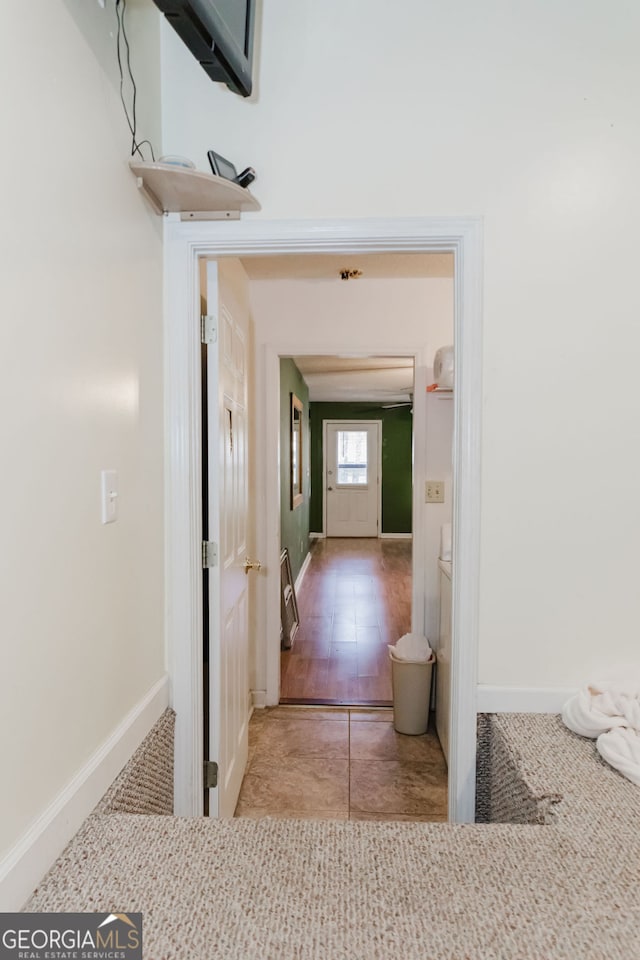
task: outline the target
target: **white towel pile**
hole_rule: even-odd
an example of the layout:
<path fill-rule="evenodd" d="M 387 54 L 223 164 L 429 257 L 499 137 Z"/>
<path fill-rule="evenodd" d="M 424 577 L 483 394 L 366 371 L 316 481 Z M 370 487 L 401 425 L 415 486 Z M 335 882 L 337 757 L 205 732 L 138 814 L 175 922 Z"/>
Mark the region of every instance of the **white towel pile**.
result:
<path fill-rule="evenodd" d="M 563 706 L 562 715 L 565 725 L 581 736 L 597 739 L 596 746 L 603 759 L 634 783 L 640 785 L 640 687 L 633 688 L 614 682 L 600 682 L 589 684 Z"/>

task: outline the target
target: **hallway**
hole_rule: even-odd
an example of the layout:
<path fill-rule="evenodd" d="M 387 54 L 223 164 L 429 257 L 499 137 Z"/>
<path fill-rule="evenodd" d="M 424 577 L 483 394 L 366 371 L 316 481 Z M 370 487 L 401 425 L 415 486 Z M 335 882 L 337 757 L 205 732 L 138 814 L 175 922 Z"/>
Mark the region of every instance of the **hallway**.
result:
<path fill-rule="evenodd" d="M 387 645 L 411 630 L 412 544 L 410 539 L 329 538 L 315 541 L 311 548 L 311 559 L 298 595 L 300 626 L 291 650 L 281 652 L 281 705 L 254 711 L 250 722 L 248 764 L 234 816 L 244 818 L 278 817 L 307 819 L 447 821 L 447 766 L 434 728 L 421 736 L 398 735 L 393 726 L 391 671 Z"/>
<path fill-rule="evenodd" d="M 311 550 L 311 559 L 298 595 L 300 626 L 292 648 L 281 653 L 281 703 L 311 703 L 390 706 L 392 701 L 391 676 L 387 646 L 411 629 L 412 544 L 410 539 L 392 539 L 328 538 L 314 541 Z"/>

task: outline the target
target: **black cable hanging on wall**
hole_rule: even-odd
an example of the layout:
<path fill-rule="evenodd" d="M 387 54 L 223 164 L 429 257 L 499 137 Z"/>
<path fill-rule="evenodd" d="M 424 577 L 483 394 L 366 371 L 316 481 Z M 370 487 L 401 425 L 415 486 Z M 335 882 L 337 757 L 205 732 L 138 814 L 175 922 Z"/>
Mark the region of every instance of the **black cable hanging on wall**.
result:
<path fill-rule="evenodd" d="M 117 58 L 120 77 L 120 97 L 131 134 L 131 156 L 138 154 L 143 161 L 145 160 L 141 147 L 147 143 L 150 150 L 152 159 L 155 163 L 155 156 L 152 143 L 147 139 L 137 141 L 137 89 L 132 71 L 130 57 L 130 48 L 125 25 L 126 0 L 115 0 L 115 6 L 117 22 L 117 37 L 116 42 Z M 126 50 L 126 68 L 132 87 L 132 103 L 130 112 L 127 106 L 124 94 L 124 77 L 122 42 Z"/>

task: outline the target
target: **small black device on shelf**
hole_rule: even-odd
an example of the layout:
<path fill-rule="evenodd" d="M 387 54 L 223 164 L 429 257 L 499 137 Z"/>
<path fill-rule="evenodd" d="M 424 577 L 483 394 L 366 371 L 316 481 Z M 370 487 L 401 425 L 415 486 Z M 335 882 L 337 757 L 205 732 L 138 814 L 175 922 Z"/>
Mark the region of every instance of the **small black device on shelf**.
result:
<path fill-rule="evenodd" d="M 210 149 L 207 154 L 208 158 L 213 174 L 229 180 L 244 188 L 248 187 L 256 178 L 255 170 L 249 166 L 238 175 L 235 165 L 219 154 Z"/>
<path fill-rule="evenodd" d="M 254 169 L 250 167 L 248 167 L 236 176 L 234 182 L 237 183 L 240 187 L 246 188 L 256 179 L 256 175 Z"/>
<path fill-rule="evenodd" d="M 235 165 L 219 154 L 210 149 L 207 154 L 208 158 L 213 174 L 232 181 L 237 177 L 237 171 Z"/>

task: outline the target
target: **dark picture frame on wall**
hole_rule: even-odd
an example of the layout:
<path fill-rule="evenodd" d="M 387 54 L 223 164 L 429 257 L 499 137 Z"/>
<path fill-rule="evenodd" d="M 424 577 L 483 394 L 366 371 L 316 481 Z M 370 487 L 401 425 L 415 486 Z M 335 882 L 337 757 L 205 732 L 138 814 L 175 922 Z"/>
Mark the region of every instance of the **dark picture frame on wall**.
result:
<path fill-rule="evenodd" d="M 290 443 L 290 503 L 292 511 L 302 504 L 304 498 L 303 493 L 303 436 L 302 427 L 304 406 L 302 402 L 295 394 L 291 392 Z"/>

